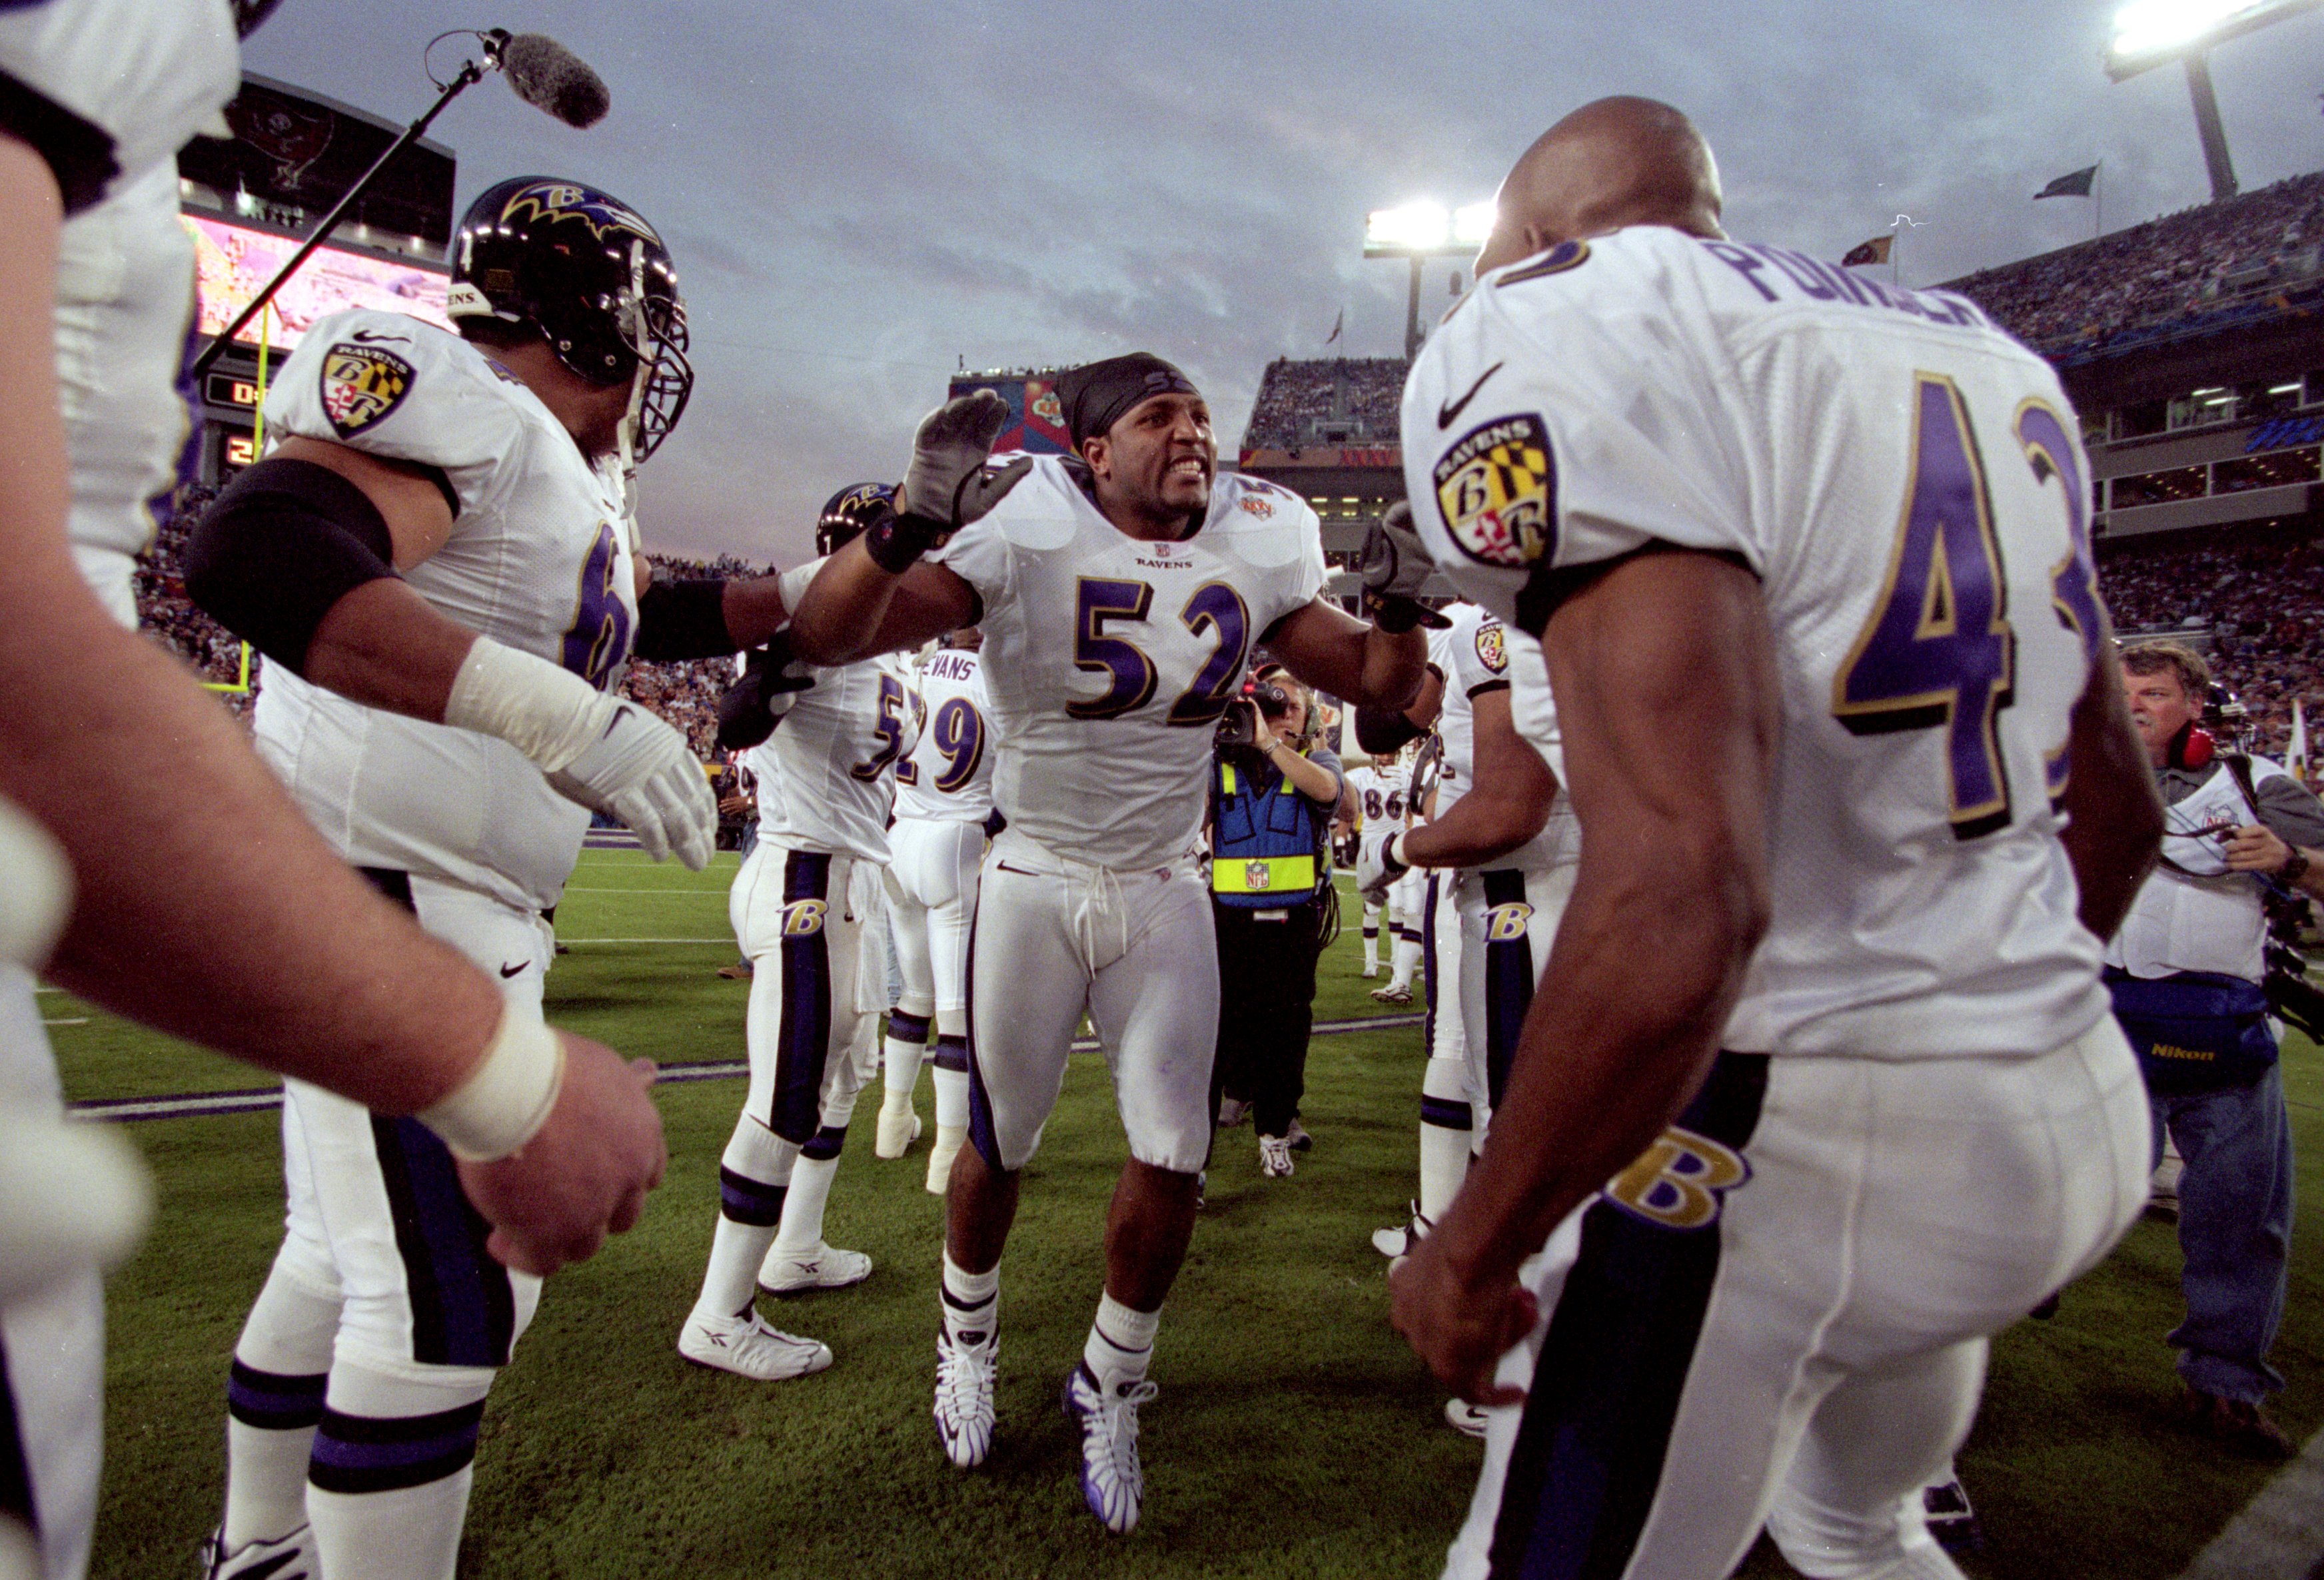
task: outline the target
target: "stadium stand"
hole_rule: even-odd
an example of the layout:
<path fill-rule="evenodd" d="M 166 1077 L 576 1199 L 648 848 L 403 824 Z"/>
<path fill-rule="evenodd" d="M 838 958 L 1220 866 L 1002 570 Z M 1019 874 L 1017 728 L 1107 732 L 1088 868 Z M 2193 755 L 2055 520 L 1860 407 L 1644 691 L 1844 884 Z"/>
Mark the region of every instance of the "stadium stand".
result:
<path fill-rule="evenodd" d="M 243 646 L 188 600 L 179 568 L 190 523 L 208 498 L 198 491 L 159 534 L 139 567 L 137 595 L 141 628 L 187 662 L 204 682 L 222 688 L 237 687 L 242 675 Z M 633 663 L 623 693 L 686 732 L 698 757 L 715 761 L 716 703 L 732 667 L 724 659 L 678 663 Z M 648 556 L 659 572 L 678 577 L 761 575 L 767 568 L 728 555 L 706 561 L 662 555 Z M 230 711 L 245 721 L 261 686 L 263 659 L 251 655 L 248 690 L 221 689 L 218 694 Z"/>
<path fill-rule="evenodd" d="M 2230 199 L 2206 203 L 2079 244 L 1965 276 L 1946 285 L 1971 298 L 2013 333 L 2056 362 L 2121 352 L 2139 344 L 2211 332 L 2316 302 L 2324 293 L 2319 243 L 2324 241 L 2324 171 L 2298 176 Z"/>
<path fill-rule="evenodd" d="M 1280 358 L 1267 367 L 1242 444 L 1244 450 L 1288 449 L 1316 444 L 1393 444 L 1398 439 L 1400 403 L 1407 364 L 1401 357 L 1300 361 Z"/>

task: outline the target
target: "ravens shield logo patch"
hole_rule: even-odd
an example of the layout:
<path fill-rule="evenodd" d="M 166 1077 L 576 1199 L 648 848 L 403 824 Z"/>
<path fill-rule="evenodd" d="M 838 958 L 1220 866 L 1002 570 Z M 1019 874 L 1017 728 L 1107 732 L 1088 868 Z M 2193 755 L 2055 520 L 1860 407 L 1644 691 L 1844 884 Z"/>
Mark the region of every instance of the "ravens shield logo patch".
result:
<path fill-rule="evenodd" d="M 326 416 L 341 437 L 351 436 L 379 423 L 399 405 L 410 386 L 415 372 L 410 363 L 375 345 L 341 342 L 333 345 L 326 354 L 320 379 L 320 399 Z"/>
<path fill-rule="evenodd" d="M 1437 462 L 1433 473 L 1441 514 L 1450 535 L 1462 552 L 1482 565 L 1522 570 L 1550 556 L 1554 545 L 1555 472 L 1545 425 L 1539 416 L 1526 413 L 1496 418 L 1465 433 Z"/>

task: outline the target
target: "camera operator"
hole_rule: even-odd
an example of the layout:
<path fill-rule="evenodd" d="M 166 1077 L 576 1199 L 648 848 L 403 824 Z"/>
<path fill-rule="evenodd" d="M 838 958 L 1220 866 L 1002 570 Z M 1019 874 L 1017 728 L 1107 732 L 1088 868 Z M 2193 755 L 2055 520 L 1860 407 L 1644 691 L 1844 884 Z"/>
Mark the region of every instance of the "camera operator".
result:
<path fill-rule="evenodd" d="M 2139 1053 L 2153 1107 L 2157 1156 L 2166 1129 L 2186 1162 L 2178 1186 L 2186 1319 L 2167 1339 L 2181 1350 L 2179 1419 L 2202 1434 L 2245 1451 L 2288 1457 L 2295 1449 L 2262 1405 L 2284 1381 L 2266 1362 L 2284 1307 L 2292 1205 L 2292 1145 L 2264 982 L 2269 896 L 2324 896 L 2324 804 L 2274 763 L 2221 750 L 2200 721 L 2211 678 L 2202 657 L 2167 641 L 2131 648 L 2122 657 L 2131 711 L 2169 811 L 2159 865 L 2144 883 L 2105 957 L 2116 1015 Z"/>
<path fill-rule="evenodd" d="M 1337 756 L 1314 738 L 1313 697 L 1296 679 L 1280 671 L 1262 670 L 1246 695 L 1231 702 L 1217 728 L 1210 813 L 1213 905 L 1221 981 L 1221 1011 L 1213 1078 L 1213 1113 L 1225 1092 L 1250 1104 L 1266 1178 L 1286 1178 L 1293 1172 L 1293 1126 L 1302 1092 L 1318 955 L 1337 918 L 1325 843 L 1342 796 L 1344 776 Z"/>

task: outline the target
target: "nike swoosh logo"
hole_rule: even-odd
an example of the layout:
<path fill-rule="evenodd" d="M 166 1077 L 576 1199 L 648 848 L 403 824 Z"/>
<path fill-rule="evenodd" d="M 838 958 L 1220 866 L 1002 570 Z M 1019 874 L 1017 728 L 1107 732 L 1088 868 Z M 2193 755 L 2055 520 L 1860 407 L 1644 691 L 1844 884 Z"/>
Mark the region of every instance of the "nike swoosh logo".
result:
<path fill-rule="evenodd" d="M 369 344 L 388 343 L 403 344 L 409 342 L 409 337 L 401 335 L 385 335 L 362 329 L 352 332 L 351 338 L 358 342 Z"/>
<path fill-rule="evenodd" d="M 601 741 L 610 737 L 632 711 L 628 705 L 619 707 L 600 738 Z"/>
<path fill-rule="evenodd" d="M 1021 876 L 1041 876 L 1025 869 L 1011 867 L 1004 861 L 995 863 L 1000 870 Z"/>
<path fill-rule="evenodd" d="M 1458 401 L 1446 404 L 1441 403 L 1437 418 L 1440 430 L 1446 428 L 1458 418 L 1486 382 L 1505 365 L 1505 362 L 1496 363 L 1482 373 Z"/>
<path fill-rule="evenodd" d="M 520 962 L 512 965 L 504 965 L 498 969 L 500 976 L 503 979 L 510 979 L 521 974 L 526 968 L 527 962 Z"/>

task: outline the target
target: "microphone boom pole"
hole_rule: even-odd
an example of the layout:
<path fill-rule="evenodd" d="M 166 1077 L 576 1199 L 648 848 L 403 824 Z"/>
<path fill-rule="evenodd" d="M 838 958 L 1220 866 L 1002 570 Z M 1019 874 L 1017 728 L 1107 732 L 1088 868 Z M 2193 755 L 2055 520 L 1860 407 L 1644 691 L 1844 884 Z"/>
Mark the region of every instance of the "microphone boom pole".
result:
<path fill-rule="evenodd" d="M 501 40 L 487 34 L 484 61 L 468 60 L 439 93 L 438 99 L 386 150 L 315 226 L 299 248 L 236 318 L 203 350 L 189 367 L 189 377 L 197 382 L 333 231 L 353 205 L 365 194 L 396 155 L 423 134 L 440 112 L 457 95 L 482 79 L 487 70 L 498 68 Z"/>

